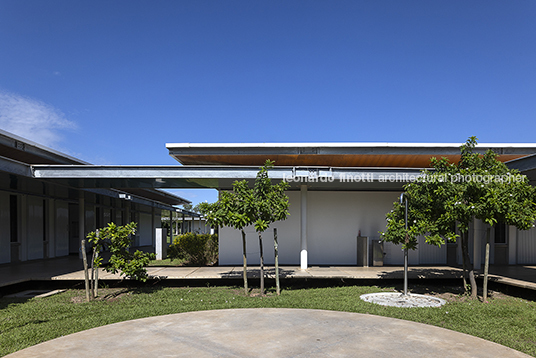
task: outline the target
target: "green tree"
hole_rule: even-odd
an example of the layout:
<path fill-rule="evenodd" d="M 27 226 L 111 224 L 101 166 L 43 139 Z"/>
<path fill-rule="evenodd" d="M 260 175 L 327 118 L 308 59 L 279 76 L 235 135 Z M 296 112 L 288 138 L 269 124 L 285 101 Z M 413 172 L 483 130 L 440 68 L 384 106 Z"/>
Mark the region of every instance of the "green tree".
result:
<path fill-rule="evenodd" d="M 136 227 L 136 223 L 132 222 L 124 226 L 118 226 L 112 222 L 106 227 L 90 233 L 87 236 L 95 251 L 99 253 L 105 250 L 110 251 L 111 255 L 109 262 L 104 268 L 107 272 L 118 273 L 122 276 L 141 281 L 146 281 L 148 277 L 145 267 L 149 264 L 150 260 L 155 258 L 155 254 L 151 253 L 145 253 L 138 250 L 133 253 L 130 252 L 131 240 L 131 236 L 135 233 Z M 102 256 L 98 255 L 94 255 L 94 267 L 102 267 Z"/>
<path fill-rule="evenodd" d="M 247 279 L 246 236 L 244 228 L 253 224 L 259 237 L 260 257 L 260 268 L 261 292 L 264 293 L 264 263 L 262 239 L 262 234 L 273 222 L 286 219 L 288 212 L 288 198 L 284 192 L 288 187 L 288 183 L 282 182 L 273 186 L 268 175 L 268 170 L 273 167 L 273 162 L 268 160 L 257 174 L 254 187 L 250 188 L 246 180 L 233 182 L 233 191 L 222 191 L 218 201 L 212 204 L 202 203 L 199 208 L 209 223 L 215 226 L 229 226 L 241 230 L 243 251 L 243 266 L 244 288 L 248 294 Z M 277 283 L 279 283 L 278 272 L 276 272 Z M 280 291 L 278 284 L 278 292 Z"/>
<path fill-rule="evenodd" d="M 241 231 L 243 254 L 243 277 L 245 294 L 248 295 L 247 265 L 246 238 L 245 227 L 252 224 L 253 217 L 252 212 L 252 207 L 253 199 L 251 191 L 246 180 L 233 182 L 233 191 L 224 191 L 220 192 L 218 201 L 214 203 L 201 203 L 199 207 L 200 211 L 204 216 L 210 225 L 219 227 L 228 226 Z"/>
<path fill-rule="evenodd" d="M 474 219 L 479 219 L 493 227 L 498 221 L 515 226 L 519 229 L 526 230 L 532 227 L 536 218 L 535 189 L 528 183 L 528 179 L 517 171 L 510 169 L 503 163 L 497 160 L 497 154 L 490 150 L 483 154 L 476 153 L 474 149 L 477 143 L 477 137 L 470 137 L 465 144 L 460 147 L 462 157 L 458 163 L 451 163 L 447 158 L 431 159 L 432 170 L 423 170 L 421 175 L 415 182 L 407 184 L 404 188 L 408 203 L 408 228 L 406 232 L 404 219 L 405 209 L 400 203 L 395 202 L 393 209 L 387 216 L 387 227 L 385 232 L 381 233 L 384 240 L 402 245 L 404 249 L 416 249 L 418 236 L 423 235 L 427 244 L 441 246 L 447 241 L 455 241 L 459 237 L 461 242 L 464 271 L 464 288 L 468 290 L 467 278 L 469 280 L 472 297 L 478 296 L 474 268 L 470 260 L 468 246 L 468 236 L 470 224 Z M 406 243 L 406 233 L 408 238 Z"/>
<path fill-rule="evenodd" d="M 289 214 L 288 211 L 289 205 L 288 198 L 284 191 L 290 186 L 287 182 L 283 181 L 274 185 L 268 175 L 268 170 L 274 167 L 274 161 L 267 160 L 264 165 L 257 174 L 253 191 L 254 217 L 253 215 L 255 229 L 258 234 L 260 251 L 260 264 L 261 294 L 264 294 L 264 261 L 263 254 L 262 233 L 273 223 L 277 221 L 285 220 Z M 278 267 L 278 249 L 277 236 L 275 233 L 274 238 L 274 247 L 276 255 L 275 259 L 276 265 L 276 286 L 277 294 L 280 294 L 279 276 Z"/>
<path fill-rule="evenodd" d="M 182 204 L 183 209 L 188 211 L 192 211 L 193 207 L 191 203 L 184 203 L 186 204 Z"/>

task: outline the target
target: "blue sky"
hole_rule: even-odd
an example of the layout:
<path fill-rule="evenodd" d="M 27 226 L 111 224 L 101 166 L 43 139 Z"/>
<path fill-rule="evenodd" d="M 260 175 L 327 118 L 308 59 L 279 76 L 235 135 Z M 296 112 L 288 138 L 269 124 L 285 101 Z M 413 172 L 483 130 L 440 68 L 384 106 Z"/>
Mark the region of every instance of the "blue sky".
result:
<path fill-rule="evenodd" d="M 536 1 L 399 1 L 273 1 L 142 1 L 0 0 L 0 128 L 62 151 L 95 164 L 176 164 L 165 148 L 166 142 L 462 142 L 473 134 L 483 142 L 536 142 Z M 183 190 L 175 192 L 195 202 L 215 199 L 215 193 Z"/>

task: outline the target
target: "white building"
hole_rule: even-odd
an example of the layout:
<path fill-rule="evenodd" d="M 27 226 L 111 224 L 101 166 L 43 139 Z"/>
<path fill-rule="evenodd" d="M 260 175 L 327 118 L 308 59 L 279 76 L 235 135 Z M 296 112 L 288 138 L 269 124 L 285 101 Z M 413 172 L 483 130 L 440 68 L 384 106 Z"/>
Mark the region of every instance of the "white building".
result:
<path fill-rule="evenodd" d="M 452 160 L 458 160 L 460 143 L 299 143 L 277 144 L 198 144 L 181 143 L 167 145 L 169 152 L 183 166 L 145 166 L 141 167 L 72 165 L 68 166 L 32 166 L 33 177 L 54 183 L 82 188 L 104 187 L 119 190 L 132 190 L 136 188 L 215 188 L 221 190 L 231 190 L 233 181 L 245 179 L 253 183 L 259 167 L 268 159 L 275 161 L 276 167 L 268 173 L 274 181 L 290 180 L 290 217 L 285 221 L 274 224 L 278 229 L 280 248 L 280 263 L 305 267 L 312 265 L 354 265 L 358 263 L 358 235 L 365 236 L 369 244 L 379 239 L 379 232 L 385 229 L 385 215 L 399 198 L 404 184 L 419 174 L 421 169 L 428 167 L 431 157 L 446 157 Z M 492 235 L 491 264 L 536 264 L 536 230 L 522 232 L 512 228 L 498 228 Z M 536 144 L 481 144 L 477 148 L 477 152 L 492 149 L 500 155 L 499 159 L 520 170 L 536 184 Z M 409 262 L 413 265 L 461 263 L 460 249 L 455 243 L 438 248 L 421 243 L 418 249 L 409 253 Z M 242 263 L 240 233 L 228 228 L 220 228 L 220 265 L 238 265 Z M 485 226 L 476 221 L 471 231 L 471 256 L 477 268 L 482 261 Z M 384 264 L 402 265 L 403 255 L 400 247 L 387 243 L 384 247 Z M 248 261 L 252 264 L 258 263 L 258 241 L 253 229 L 248 229 Z M 268 264 L 272 263 L 271 229 L 265 233 L 265 257 Z"/>
<path fill-rule="evenodd" d="M 367 237 L 370 252 L 373 240 L 380 240 L 379 232 L 385 230 L 386 222 L 385 215 L 399 199 L 403 185 L 417 176 L 422 168 L 429 167 L 431 157 L 446 157 L 453 161 L 459 158 L 460 144 L 426 143 L 312 143 L 264 144 L 167 144 L 170 154 L 185 166 L 212 165 L 220 170 L 218 188 L 226 190 L 230 188 L 229 178 L 253 180 L 258 167 L 267 159 L 275 160 L 276 168 L 269 175 L 276 180 L 285 179 L 291 183 L 291 190 L 287 193 L 290 200 L 290 215 L 287 220 L 273 225 L 278 231 L 281 264 L 298 265 L 304 268 L 310 265 L 355 265 L 362 261 L 358 252 L 358 235 Z M 498 226 L 491 236 L 491 264 L 536 264 L 536 229 L 521 232 L 512 227 Z M 523 170 L 534 181 L 536 144 L 479 144 L 477 150 L 483 152 L 490 148 L 500 154 L 499 159 Z M 409 253 L 409 264 L 416 265 L 461 263 L 461 247 L 455 244 L 448 244 L 440 248 L 426 244 L 421 237 L 418 249 Z M 220 265 L 239 265 L 242 259 L 240 234 L 235 230 L 223 227 L 220 231 Z M 473 226 L 470 235 L 470 251 L 475 266 L 479 267 L 482 262 L 486 230 L 486 225 L 478 221 Z M 384 265 L 403 265 L 403 252 L 400 246 L 384 243 Z M 258 238 L 251 226 L 247 231 L 248 260 L 253 264 L 258 263 Z M 266 239 L 265 257 L 268 264 L 273 263 L 273 248 Z M 264 235 L 267 240 L 272 238 L 272 233 L 269 229 Z M 523 168 L 520 163 L 528 163 Z"/>
<path fill-rule="evenodd" d="M 0 130 L 0 264 L 39 259 L 59 257 L 79 253 L 80 242 L 89 232 L 101 227 L 112 221 L 120 225 L 134 221 L 139 225 L 134 240 L 134 246 L 153 251 L 155 239 L 155 229 L 161 227 L 160 214 L 162 209 L 173 209 L 173 205 L 180 205 L 189 201 L 162 191 L 153 189 L 126 188 L 118 190 L 110 186 L 96 184 L 87 189 L 78 186 L 75 179 L 59 183 L 34 178 L 31 165 L 44 165 L 89 166 L 89 164 L 14 135 Z"/>

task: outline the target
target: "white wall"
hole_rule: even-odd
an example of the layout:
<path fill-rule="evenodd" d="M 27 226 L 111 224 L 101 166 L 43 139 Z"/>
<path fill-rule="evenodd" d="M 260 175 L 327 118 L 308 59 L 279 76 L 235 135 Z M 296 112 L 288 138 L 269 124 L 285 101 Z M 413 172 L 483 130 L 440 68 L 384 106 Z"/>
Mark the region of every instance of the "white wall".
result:
<path fill-rule="evenodd" d="M 323 192 L 309 191 L 307 195 L 308 215 L 307 219 L 308 225 L 307 229 L 309 261 L 310 265 L 327 265 L 331 264 L 344 265 L 355 265 L 357 261 L 357 242 L 356 238 L 360 229 L 362 235 L 370 238 L 379 239 L 379 232 L 385 229 L 386 221 L 385 214 L 392 209 L 393 202 L 397 200 L 399 193 L 387 192 Z M 385 260 L 390 259 L 387 254 Z"/>
<path fill-rule="evenodd" d="M 419 237 L 418 254 L 418 264 L 424 265 L 431 264 L 447 264 L 447 245 L 445 244 L 440 247 L 433 245 L 427 244 L 424 237 Z"/>
<path fill-rule="evenodd" d="M 68 203 L 63 201 L 55 201 L 55 212 L 56 210 L 55 219 L 56 219 L 55 226 L 55 257 L 69 255 L 69 214 Z"/>
<path fill-rule="evenodd" d="M 27 201 L 27 218 L 29 225 L 27 225 L 27 259 L 30 260 L 43 258 L 43 199 L 39 197 L 28 196 Z"/>
<path fill-rule="evenodd" d="M 517 230 L 517 264 L 536 264 L 536 228 L 534 228 L 525 231 L 521 230 Z"/>
<path fill-rule="evenodd" d="M 357 261 L 357 234 L 360 229 L 361 235 L 379 239 L 379 231 L 384 231 L 386 222 L 385 215 L 392 208 L 393 202 L 397 200 L 400 194 L 396 192 L 361 192 L 309 191 L 307 195 L 307 226 L 309 265 L 355 265 Z M 290 200 L 290 215 L 286 221 L 276 223 L 273 227 L 278 227 L 280 263 L 285 264 L 298 265 L 300 257 L 300 192 L 294 191 L 287 193 Z M 242 248 L 240 232 L 229 228 L 220 228 L 220 254 L 219 259 L 221 265 L 240 265 L 242 261 Z M 253 228 L 247 228 L 247 251 L 249 264 L 259 264 L 259 250 L 257 235 Z M 266 264 L 274 263 L 273 252 L 273 232 L 271 227 L 263 236 L 264 240 L 264 255 Z M 386 263 L 396 255 L 387 253 Z M 393 247 L 392 252 L 400 251 L 400 247 Z"/>
<path fill-rule="evenodd" d="M 274 264 L 273 235 L 273 227 L 277 228 L 278 233 L 279 251 L 279 263 L 283 265 L 294 265 L 299 264 L 300 248 L 300 228 L 299 224 L 300 216 L 300 192 L 287 192 L 291 204 L 289 210 L 290 216 L 284 221 L 273 224 L 263 235 L 263 245 L 265 264 Z M 242 265 L 242 239 L 240 231 L 225 227 L 219 229 L 219 265 Z M 255 265 L 259 265 L 259 250 L 258 235 L 252 226 L 246 229 L 246 248 L 248 264 Z"/>
<path fill-rule="evenodd" d="M 139 219 L 140 221 L 138 226 L 139 246 L 149 246 L 153 244 L 152 235 L 153 231 L 152 222 L 152 215 L 145 213 L 139 213 Z"/>

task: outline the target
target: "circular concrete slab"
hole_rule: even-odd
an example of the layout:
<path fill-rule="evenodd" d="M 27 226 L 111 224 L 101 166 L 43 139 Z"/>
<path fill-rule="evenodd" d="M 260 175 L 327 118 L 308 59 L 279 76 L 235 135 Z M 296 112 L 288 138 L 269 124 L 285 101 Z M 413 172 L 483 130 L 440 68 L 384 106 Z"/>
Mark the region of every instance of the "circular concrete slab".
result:
<path fill-rule="evenodd" d="M 530 357 L 522 353 L 488 341 L 445 329 L 418 323 L 371 315 L 332 311 L 297 309 L 267 309 L 246 309 L 201 311 L 154 317 L 122 322 L 92 329 L 42 343 L 7 356 L 14 358 L 43 357 L 57 358 L 66 357 L 259 357 L 449 357 Z"/>

